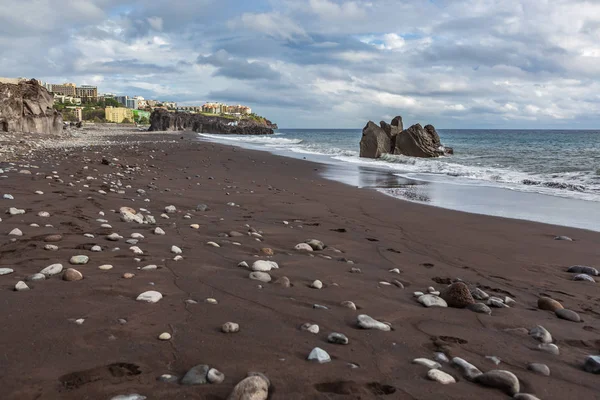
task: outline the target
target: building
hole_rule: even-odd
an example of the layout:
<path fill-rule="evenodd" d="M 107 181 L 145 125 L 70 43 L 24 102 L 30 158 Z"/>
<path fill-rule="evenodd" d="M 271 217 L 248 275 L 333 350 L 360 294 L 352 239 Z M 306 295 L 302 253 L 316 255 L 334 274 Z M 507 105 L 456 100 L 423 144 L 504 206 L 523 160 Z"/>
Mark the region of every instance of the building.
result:
<path fill-rule="evenodd" d="M 156 100 L 146 100 L 147 106 L 151 107 L 155 107 L 159 102 Z"/>
<path fill-rule="evenodd" d="M 121 104 L 125 107 L 127 106 L 127 104 L 128 96 L 115 96 L 114 98 L 117 102 Z"/>
<path fill-rule="evenodd" d="M 134 109 L 138 109 L 138 100 L 134 98 L 130 99 L 126 99 L 126 108 Z"/>
<path fill-rule="evenodd" d="M 81 87 L 76 87 L 76 96 L 88 101 L 96 101 L 98 98 L 98 90 L 96 86 L 84 85 L 79 86 Z"/>
<path fill-rule="evenodd" d="M 54 93 L 56 94 L 53 94 L 54 99 L 54 103 L 79 105 L 82 103 L 81 98 L 63 95 L 58 94 Z"/>
<path fill-rule="evenodd" d="M 165 107 L 173 109 L 177 109 L 177 103 L 175 102 L 164 102 L 162 103 Z"/>
<path fill-rule="evenodd" d="M 64 84 L 51 84 L 52 89 L 52 93 L 64 95 L 66 96 L 77 97 L 76 85 L 73 83 L 66 83 Z"/>
<path fill-rule="evenodd" d="M 77 122 L 81 122 L 83 120 L 83 116 L 82 109 L 81 107 L 76 107 L 74 110 L 74 114 L 77 121 Z"/>
<path fill-rule="evenodd" d="M 229 106 L 225 104 L 219 103 L 207 103 L 202 106 L 202 112 L 206 113 L 215 114 L 221 114 L 238 115 L 238 116 L 251 114 L 252 112 L 251 108 L 246 106 L 240 105 L 235 105 Z"/>
<path fill-rule="evenodd" d="M 126 119 L 133 123 L 134 118 L 133 111 L 132 109 L 119 107 L 117 108 L 111 106 L 105 107 L 105 118 L 108 122 L 121 123 Z"/>

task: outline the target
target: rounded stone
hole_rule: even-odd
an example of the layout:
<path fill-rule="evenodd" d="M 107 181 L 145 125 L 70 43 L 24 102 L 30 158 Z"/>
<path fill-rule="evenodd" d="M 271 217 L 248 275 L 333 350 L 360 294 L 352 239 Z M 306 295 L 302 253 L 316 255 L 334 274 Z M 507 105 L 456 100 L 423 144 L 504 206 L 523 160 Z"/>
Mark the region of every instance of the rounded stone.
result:
<path fill-rule="evenodd" d="M 209 383 L 214 384 L 219 384 L 223 382 L 225 378 L 225 375 L 221 372 L 214 368 L 212 368 L 208 371 L 207 375 L 207 379 Z"/>
<path fill-rule="evenodd" d="M 269 393 L 269 382 L 260 376 L 249 376 L 237 384 L 227 399 L 230 400 L 267 400 Z"/>
<path fill-rule="evenodd" d="M 586 357 L 584 364 L 583 369 L 587 372 L 595 374 L 600 374 L 600 356 L 596 356 L 590 355 L 590 356 Z"/>
<path fill-rule="evenodd" d="M 46 277 L 44 274 L 40 273 L 36 273 L 36 274 L 31 275 L 26 278 L 27 281 L 42 281 L 46 279 Z"/>
<path fill-rule="evenodd" d="M 467 306 L 467 310 L 468 309 L 474 312 L 484 314 L 490 315 L 492 314 L 492 310 L 486 305 L 482 303 L 475 303 Z"/>
<path fill-rule="evenodd" d="M 308 244 L 304 243 L 300 243 L 295 246 L 295 250 L 299 251 L 303 251 L 312 252 L 313 250 L 313 248 Z"/>
<path fill-rule="evenodd" d="M 47 277 L 56 275 L 62 272 L 63 268 L 63 264 L 53 264 L 49 266 L 39 272 Z"/>
<path fill-rule="evenodd" d="M 318 334 L 320 330 L 319 326 L 315 324 L 309 323 L 303 323 L 305 324 L 301 325 L 300 329 L 304 331 L 307 331 L 314 334 Z"/>
<path fill-rule="evenodd" d="M 417 358 L 412 361 L 413 364 L 421 365 L 426 367 L 429 369 L 441 369 L 442 367 L 440 363 L 424 358 Z"/>
<path fill-rule="evenodd" d="M 440 370 L 436 369 L 430 369 L 427 374 L 427 378 L 431 380 L 445 385 L 448 384 L 456 383 L 456 380 L 450 375 Z"/>
<path fill-rule="evenodd" d="M 475 302 L 468 287 L 465 283 L 461 282 L 457 282 L 452 284 L 447 287 L 441 292 L 440 297 L 445 300 L 448 306 L 455 308 L 464 308 L 471 304 Z"/>
<path fill-rule="evenodd" d="M 48 243 L 57 242 L 61 241 L 63 239 L 62 235 L 56 234 L 53 235 L 45 236 L 44 241 Z"/>
<path fill-rule="evenodd" d="M 322 289 L 323 285 L 323 283 L 319 280 L 315 280 L 310 286 L 311 288 L 318 289 Z"/>
<path fill-rule="evenodd" d="M 371 317 L 363 314 L 357 316 L 357 324 L 360 328 L 365 329 L 374 329 L 384 331 L 391 331 L 391 326 L 382 322 L 378 321 Z"/>
<path fill-rule="evenodd" d="M 207 376 L 208 372 L 211 368 L 207 365 L 197 365 L 189 370 L 184 376 L 181 381 L 181 385 L 202 385 L 208 383 Z"/>
<path fill-rule="evenodd" d="M 539 398 L 533 395 L 524 393 L 517 393 L 519 394 L 515 394 L 513 397 L 514 400 L 540 400 Z"/>
<path fill-rule="evenodd" d="M 44 249 L 48 251 L 55 251 L 59 250 L 59 247 L 55 245 L 48 244 L 44 246 Z"/>
<path fill-rule="evenodd" d="M 548 366 L 544 364 L 538 363 L 532 363 L 527 366 L 527 369 L 537 374 L 545 376 L 550 376 L 550 370 Z"/>
<path fill-rule="evenodd" d="M 554 312 L 565 307 L 559 302 L 551 298 L 547 297 L 540 297 L 538 300 L 538 308 L 542 310 L 552 311 Z"/>
<path fill-rule="evenodd" d="M 291 283 L 288 277 L 284 276 L 280 278 L 279 278 L 273 282 L 274 285 L 278 285 L 282 287 L 287 288 L 291 287 Z"/>
<path fill-rule="evenodd" d="M 158 336 L 158 338 L 159 340 L 166 341 L 170 340 L 172 337 L 170 333 L 166 332 L 162 333 Z"/>
<path fill-rule="evenodd" d="M 18 228 L 14 228 L 14 229 L 10 231 L 8 235 L 11 236 L 23 236 L 23 232 L 19 229 Z"/>
<path fill-rule="evenodd" d="M 572 266 L 566 271 L 570 273 L 585 274 L 592 276 L 597 276 L 599 275 L 599 271 L 595 268 L 587 266 L 577 265 L 573 266 Z"/>
<path fill-rule="evenodd" d="M 580 322 L 581 320 L 579 314 L 571 310 L 565 309 L 557 309 L 555 313 L 557 317 L 558 317 L 562 319 L 574 322 Z"/>
<path fill-rule="evenodd" d="M 83 279 L 83 277 L 82 273 L 75 269 L 71 268 L 68 268 L 63 274 L 63 280 L 68 281 L 78 281 Z"/>
<path fill-rule="evenodd" d="M 112 269 L 114 267 L 111 265 L 106 264 L 108 265 L 102 265 L 98 267 L 100 270 L 107 271 Z"/>
<path fill-rule="evenodd" d="M 273 256 L 274 254 L 274 250 L 270 248 L 261 248 L 260 252 L 265 255 L 269 256 Z"/>
<path fill-rule="evenodd" d="M 543 343 L 551 343 L 552 341 L 552 337 L 550 333 L 543 327 L 539 325 L 530 330 L 529 335 L 535 339 Z"/>
<path fill-rule="evenodd" d="M 520 384 L 518 378 L 511 372 L 504 370 L 492 370 L 480 375 L 475 378 L 475 382 L 476 382 L 484 386 L 495 388 L 500 390 L 511 396 L 513 396 L 520 391 Z"/>
<path fill-rule="evenodd" d="M 430 307 L 448 307 L 448 306 L 445 300 L 440 297 L 430 294 L 426 294 L 419 297 L 418 298 L 418 302 L 422 304 L 424 306 L 429 308 Z"/>
<path fill-rule="evenodd" d="M 71 257 L 69 262 L 74 265 L 84 265 L 88 263 L 89 261 L 89 257 L 85 255 L 79 255 Z"/>
<path fill-rule="evenodd" d="M 157 380 L 166 383 L 174 383 L 178 381 L 179 379 L 178 377 L 170 374 L 163 374 L 157 378 Z"/>
<path fill-rule="evenodd" d="M 224 333 L 234 333 L 239 332 L 240 329 L 239 324 L 232 322 L 226 322 L 226 323 L 222 325 L 221 330 Z"/>
<path fill-rule="evenodd" d="M 354 302 L 350 301 L 344 301 L 340 303 L 341 306 L 347 308 L 354 310 L 357 310 L 357 307 Z"/>
<path fill-rule="evenodd" d="M 579 275 L 575 275 L 572 280 L 575 281 L 582 281 L 595 283 L 595 279 L 591 276 L 586 274 L 577 274 Z"/>
<path fill-rule="evenodd" d="M 349 340 L 347 336 L 341 333 L 334 332 L 328 335 L 328 342 L 336 344 L 345 345 L 349 344 Z"/>
<path fill-rule="evenodd" d="M 272 270 L 273 269 L 278 269 L 279 267 L 277 263 L 272 261 L 256 260 L 252 265 L 251 270 L 257 272 L 268 272 Z"/>
<path fill-rule="evenodd" d="M 326 245 L 321 241 L 315 239 L 311 239 L 306 241 L 306 245 L 307 243 L 314 251 L 318 251 L 323 250 L 326 248 Z"/>
<path fill-rule="evenodd" d="M 264 272 L 253 272 L 249 274 L 249 278 L 253 280 L 256 280 L 265 283 L 267 283 L 271 281 L 271 277 L 268 273 Z"/>
<path fill-rule="evenodd" d="M 159 301 L 163 297 L 161 293 L 156 291 L 147 291 L 145 292 L 140 294 L 135 300 L 150 303 L 155 303 Z"/>
<path fill-rule="evenodd" d="M 20 281 L 14 286 L 15 291 L 25 291 L 30 290 L 30 289 L 26 283 L 22 281 Z"/>
<path fill-rule="evenodd" d="M 135 275 L 136 274 L 130 273 L 124 273 L 122 277 L 125 279 L 132 279 Z"/>
<path fill-rule="evenodd" d="M 10 274 L 14 272 L 14 270 L 10 268 L 0 268 L 0 276 L 5 275 L 6 275 Z"/>
<path fill-rule="evenodd" d="M 543 343 L 538 345 L 538 350 L 552 354 L 557 356 L 561 353 L 557 345 L 550 343 Z"/>

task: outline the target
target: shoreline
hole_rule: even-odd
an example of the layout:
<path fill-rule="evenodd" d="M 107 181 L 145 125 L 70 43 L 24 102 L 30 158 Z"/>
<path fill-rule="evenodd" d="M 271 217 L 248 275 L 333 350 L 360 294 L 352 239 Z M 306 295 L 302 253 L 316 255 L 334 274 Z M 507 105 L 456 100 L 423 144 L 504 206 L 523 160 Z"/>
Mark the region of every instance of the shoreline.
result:
<path fill-rule="evenodd" d="M 468 213 L 543 223 L 552 225 L 582 229 L 600 232 L 600 225 L 596 224 L 592 216 L 596 215 L 600 219 L 597 202 L 588 200 L 560 196 L 534 191 L 515 190 L 508 187 L 496 186 L 490 182 L 476 181 L 457 182 L 444 175 L 432 175 L 426 180 L 427 173 L 408 172 L 392 169 L 387 165 L 369 165 L 367 160 L 365 164 L 340 161 L 331 155 L 284 150 L 279 146 L 270 145 L 261 147 L 258 143 L 239 141 L 230 141 L 227 137 L 220 138 L 216 135 L 198 134 L 198 140 L 222 144 L 255 151 L 262 151 L 278 156 L 317 163 L 326 167 L 320 176 L 358 188 L 368 187 L 384 193 L 388 196 L 413 203 Z"/>
<path fill-rule="evenodd" d="M 14 195 L 14 200 L 0 199 L 4 208 L 17 207 L 26 214 L 3 215 L 0 268 L 12 268 L 15 272 L 0 277 L 5 350 L 0 362 L 5 399 L 102 399 L 134 392 L 154 398 L 226 399 L 233 387 L 251 371 L 265 372 L 272 384 L 270 399 L 388 398 L 380 393 L 394 389 L 389 398 L 456 399 L 485 397 L 491 400 L 508 398 L 503 392 L 469 382 L 447 364 L 442 368 L 459 380 L 448 387 L 426 379 L 427 368 L 410 363 L 417 358 L 432 358 L 436 350 L 465 359 L 483 370 L 508 369 L 519 377 L 523 391 L 545 399 L 595 396 L 595 376 L 580 369 L 586 355 L 597 353 L 595 345 L 600 326 L 596 284 L 572 281 L 565 268 L 577 264 L 595 266 L 600 233 L 533 222 L 459 212 L 395 199 L 370 189 L 361 189 L 323 178 L 324 165 L 231 146 L 199 141 L 190 133 L 131 133 L 95 140 L 92 133 L 81 146 L 39 150 L 4 172 L 3 193 Z M 457 278 L 494 296 L 509 296 L 517 302 L 509 308 L 493 309 L 491 316 L 463 309 L 422 307 L 412 295 L 431 286 L 441 289 Z M 157 381 L 163 373 L 180 377 L 197 364 L 207 364 L 226 374 L 223 384 L 192 386 Z M 537 298 L 547 294 L 581 315 L 585 322 L 577 324 L 537 309 Z M 57 275 L 36 283 L 25 278 L 56 262 L 79 270 L 85 279 L 69 283 Z M 548 328 L 561 350 L 559 357 L 536 350 L 537 342 L 519 331 L 538 325 Z M 122 222 L 117 211 L 124 206 L 148 210 L 166 235 L 153 234 L 155 226 Z M 251 265 L 257 259 L 277 262 L 270 284 L 248 279 L 249 270 L 237 266 L 242 260 Z M 356 319 L 361 313 L 392 324 L 392 332 L 357 330 Z M 317 238 L 329 247 L 310 253 L 294 251 L 295 244 Z M 314 346 L 328 351 L 333 361 L 320 365 L 305 360 Z M 156 305 L 134 301 L 140 292 L 156 290 L 165 296 Z M 526 369 L 529 362 L 544 362 L 553 372 L 548 379 Z M 125 241 L 134 233 L 144 234 L 138 245 L 145 253 L 136 257 Z M 348 346 L 327 343 L 330 332 L 343 332 L 349 339 Z M 51 233 L 63 235 L 56 251 L 43 250 Z M 240 324 L 240 333 L 223 334 L 219 327 L 229 320 Z M 87 265 L 69 265 L 70 257 L 81 254 L 91 258 Z M 306 322 L 320 325 L 319 335 L 298 328 Z M 18 293 L 12 288 L 23 279 L 32 289 Z M 176 262 L 170 246 L 181 247 L 183 259 Z M 177 208 L 167 219 L 160 216 L 170 204 Z M 342 301 L 353 301 L 359 310 L 341 307 Z M 169 342 L 156 339 L 164 331 L 173 335 Z M 285 276 L 291 283 L 290 288 L 274 283 Z M 498 356 L 502 363 L 496 367 L 485 356 Z M 325 285 L 321 290 L 309 287 L 317 278 Z M 114 242 L 105 237 L 114 232 L 124 237 Z M 558 235 L 570 236 L 574 242 L 553 240 Z M 17 227 L 24 236 L 6 235 Z M 157 269 L 139 270 L 146 265 L 157 265 Z M 131 280 L 122 278 L 124 273 L 136 274 Z M 99 270 L 100 265 L 113 265 L 111 270 Z M 206 303 L 207 298 L 215 298 L 219 304 Z M 49 212 L 50 217 L 37 216 L 40 211 Z M 101 218 L 112 228 L 101 227 Z M 391 284 L 397 279 L 405 288 Z M 313 309 L 315 303 L 329 308 Z M 198 203 L 210 208 L 201 212 Z M 97 244 L 103 251 L 90 251 Z"/>

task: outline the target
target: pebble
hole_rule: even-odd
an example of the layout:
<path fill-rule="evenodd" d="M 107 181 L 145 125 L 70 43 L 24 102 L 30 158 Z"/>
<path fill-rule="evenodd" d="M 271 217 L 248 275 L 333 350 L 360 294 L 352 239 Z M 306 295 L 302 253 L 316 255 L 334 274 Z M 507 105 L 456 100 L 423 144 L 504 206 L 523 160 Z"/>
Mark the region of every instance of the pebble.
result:
<path fill-rule="evenodd" d="M 539 398 L 533 395 L 524 393 L 517 393 L 519 394 L 515 394 L 513 397 L 514 400 L 540 400 Z"/>
<path fill-rule="evenodd" d="M 518 378 L 511 372 L 504 370 L 491 370 L 475 378 L 475 382 L 484 385 L 482 386 L 492 387 L 500 390 L 511 396 L 513 396 L 520 391 L 520 384 Z"/>
<path fill-rule="evenodd" d="M 197 229 L 196 230 L 200 228 L 200 225 L 196 224 L 192 224 L 189 226 L 193 229 Z"/>
<path fill-rule="evenodd" d="M 40 273 L 36 273 L 36 274 L 31 275 L 26 278 L 27 281 L 42 281 L 46 279 L 46 277 L 45 275 Z"/>
<path fill-rule="evenodd" d="M 127 244 L 132 245 L 137 245 L 139 241 L 136 239 L 127 239 L 126 242 Z"/>
<path fill-rule="evenodd" d="M 8 235 L 11 236 L 23 236 L 23 232 L 19 229 L 18 228 L 14 228 L 14 229 L 10 231 Z"/>
<path fill-rule="evenodd" d="M 550 343 L 543 343 L 538 345 L 538 350 L 549 353 L 555 355 L 559 355 L 560 351 L 557 345 Z"/>
<path fill-rule="evenodd" d="M 159 227 L 157 227 L 155 228 L 153 233 L 156 235 L 166 235 L 165 231 Z"/>
<path fill-rule="evenodd" d="M 221 372 L 214 368 L 212 368 L 208 371 L 207 375 L 207 379 L 209 383 L 214 384 L 219 384 L 223 382 L 225 378 L 225 375 Z"/>
<path fill-rule="evenodd" d="M 304 242 L 307 244 L 315 251 L 317 251 L 324 250 L 327 246 L 321 241 L 315 239 L 311 239 Z"/>
<path fill-rule="evenodd" d="M 473 303 L 475 304 L 471 304 L 466 308 L 474 312 L 479 313 L 490 315 L 492 314 L 492 310 L 486 305 L 482 303 Z"/>
<path fill-rule="evenodd" d="M 224 333 L 234 333 L 239 332 L 240 329 L 239 324 L 232 322 L 226 322 L 226 323 L 222 325 L 221 330 Z"/>
<path fill-rule="evenodd" d="M 26 291 L 30 289 L 25 282 L 21 281 L 19 281 L 15 286 L 15 291 Z"/>
<path fill-rule="evenodd" d="M 279 267 L 277 263 L 272 261 L 268 261 L 258 260 L 253 263 L 252 268 L 251 266 L 252 271 L 263 272 L 268 272 L 272 270 L 273 269 L 278 269 Z M 237 265 L 240 266 L 241 263 Z"/>
<path fill-rule="evenodd" d="M 145 292 L 140 294 L 136 299 L 138 301 L 146 302 L 151 303 L 155 303 L 162 299 L 162 297 L 163 297 L 161 293 L 156 291 L 147 291 Z"/>
<path fill-rule="evenodd" d="M 450 362 L 450 359 L 444 353 L 440 352 L 436 352 L 434 355 L 434 359 L 439 362 L 448 363 Z"/>
<path fill-rule="evenodd" d="M 330 334 L 329 334 L 327 339 L 330 343 L 343 345 L 347 345 L 349 342 L 349 340 L 347 336 L 341 333 L 334 332 Z"/>
<path fill-rule="evenodd" d="M 347 308 L 354 310 L 357 310 L 357 307 L 354 302 L 350 301 L 344 301 L 340 303 L 341 306 Z"/>
<path fill-rule="evenodd" d="M 18 208 L 10 207 L 7 213 L 14 216 L 15 215 L 20 215 L 25 214 L 25 210 L 21 209 L 16 209 Z"/>
<path fill-rule="evenodd" d="M 538 308 L 542 310 L 552 311 L 554 312 L 565 307 L 559 302 L 551 298 L 547 297 L 540 297 L 538 300 L 537 305 L 538 303 Z"/>
<path fill-rule="evenodd" d="M 413 364 L 416 364 L 424 366 L 428 368 L 429 369 L 441 369 L 442 367 L 440 363 L 424 358 L 417 358 L 412 361 Z"/>
<path fill-rule="evenodd" d="M 158 266 L 156 265 L 148 265 L 143 267 L 142 266 L 141 270 L 146 271 L 153 270 L 157 270 L 158 268 Z"/>
<path fill-rule="evenodd" d="M 166 383 L 174 383 L 178 381 L 179 379 L 178 377 L 170 374 L 163 374 L 157 378 L 158 381 Z"/>
<path fill-rule="evenodd" d="M 313 304 L 313 309 L 316 309 L 329 310 L 329 307 L 322 305 L 317 304 Z"/>
<path fill-rule="evenodd" d="M 130 273 L 124 273 L 122 277 L 125 279 L 132 279 L 135 275 L 136 274 Z"/>
<path fill-rule="evenodd" d="M 68 281 L 78 281 L 83 279 L 83 277 L 82 273 L 77 270 L 72 268 L 68 268 L 63 274 L 63 280 Z"/>
<path fill-rule="evenodd" d="M 472 364 L 463 359 L 459 357 L 454 357 L 452 360 L 452 364 L 456 366 L 461 372 L 464 377 L 468 380 L 473 381 L 474 379 L 482 374 L 482 371 L 480 370 Z"/>
<path fill-rule="evenodd" d="M 545 376 L 550 376 L 550 370 L 548 366 L 544 364 L 538 363 L 530 363 L 532 364 L 528 364 L 527 369 L 537 374 Z"/>
<path fill-rule="evenodd" d="M 600 356 L 595 356 L 591 355 L 586 357 L 583 368 L 587 372 L 595 374 L 600 374 Z"/>
<path fill-rule="evenodd" d="M 61 241 L 63 239 L 62 235 L 56 234 L 53 235 L 45 236 L 44 241 L 48 243 L 57 242 Z"/>
<path fill-rule="evenodd" d="M 591 276 L 586 274 L 577 274 L 579 275 L 575 275 L 572 280 L 575 281 L 584 281 L 591 282 L 595 283 L 595 279 Z"/>
<path fill-rule="evenodd" d="M 220 248 L 221 246 L 215 242 L 211 241 L 210 241 L 206 243 L 208 245 L 216 248 Z"/>
<path fill-rule="evenodd" d="M 295 246 L 295 250 L 299 251 L 303 251 L 312 252 L 313 250 L 313 248 L 308 244 L 304 243 L 300 243 Z"/>
<path fill-rule="evenodd" d="M 552 341 L 552 337 L 550 333 L 543 327 L 539 325 L 530 330 L 529 335 L 535 339 L 543 343 L 551 343 Z"/>
<path fill-rule="evenodd" d="M 260 376 L 250 376 L 239 382 L 235 387 L 227 399 L 230 400 L 267 400 L 269 393 L 269 381 Z"/>
<path fill-rule="evenodd" d="M 53 264 L 49 266 L 39 272 L 47 277 L 48 277 L 56 275 L 62 272 L 63 268 L 63 264 Z"/>
<path fill-rule="evenodd" d="M 14 200 L 14 196 L 10 194 L 4 194 L 3 197 L 3 199 L 10 200 Z"/>
<path fill-rule="evenodd" d="M 110 400 L 143 400 L 147 399 L 147 397 L 139 394 L 129 394 L 125 395 L 119 395 L 111 398 Z"/>
<path fill-rule="evenodd" d="M 417 301 L 426 307 L 448 307 L 448 306 L 445 300 L 440 297 L 430 294 L 426 294 L 419 297 Z"/>
<path fill-rule="evenodd" d="M 209 304 L 216 305 L 218 304 L 218 301 L 216 299 L 212 298 L 208 298 L 204 300 L 206 301 L 205 302 Z"/>
<path fill-rule="evenodd" d="M 79 255 L 71 257 L 69 262 L 74 265 L 84 265 L 88 263 L 89 261 L 89 257 L 84 255 Z"/>
<path fill-rule="evenodd" d="M 5 275 L 6 275 L 10 274 L 14 272 L 14 270 L 10 268 L 0 268 L 0 276 Z"/>
<path fill-rule="evenodd" d="M 90 251 L 95 252 L 102 252 L 102 247 L 98 245 L 93 246 L 90 250 Z"/>
<path fill-rule="evenodd" d="M 291 287 L 291 283 L 288 277 L 284 276 L 280 278 L 279 278 L 273 282 L 274 285 L 278 285 L 282 287 L 287 288 Z"/>
<path fill-rule="evenodd" d="M 567 272 L 571 273 L 586 274 L 592 276 L 597 276 L 599 275 L 599 271 L 595 268 L 587 266 L 576 265 L 568 268 Z"/>
<path fill-rule="evenodd" d="M 171 247 L 171 252 L 174 254 L 182 254 L 182 249 L 177 246 L 172 245 L 174 246 Z"/>
<path fill-rule="evenodd" d="M 558 236 L 554 238 L 554 240 L 565 241 L 573 241 L 573 239 L 567 236 Z"/>
<path fill-rule="evenodd" d="M 111 234 L 106 236 L 106 239 L 110 241 L 117 241 L 121 239 L 123 237 L 116 233 L 111 233 Z"/>
<path fill-rule="evenodd" d="M 145 238 L 142 234 L 138 233 L 133 233 L 129 236 L 133 239 L 136 239 L 141 240 Z"/>
<path fill-rule="evenodd" d="M 323 283 L 319 280 L 315 280 L 310 286 L 311 288 L 318 289 L 322 289 L 323 285 Z"/>
<path fill-rule="evenodd" d="M 166 341 L 170 340 L 172 337 L 170 333 L 166 332 L 162 333 L 161 333 L 158 338 L 159 340 Z"/>
<path fill-rule="evenodd" d="M 270 248 L 261 248 L 260 252 L 265 255 L 269 256 L 273 256 L 274 254 L 274 250 Z"/>
<path fill-rule="evenodd" d="M 189 370 L 184 376 L 181 381 L 181 385 L 202 385 L 208 383 L 207 376 L 208 372 L 211 368 L 207 365 L 197 365 Z"/>
<path fill-rule="evenodd" d="M 359 268 L 354 268 L 356 267 L 352 268 L 351 268 L 350 272 L 353 273 L 361 274 L 362 272 L 363 271 Z"/>
<path fill-rule="evenodd" d="M 397 274 L 400 274 L 400 270 L 398 268 L 394 268 L 394 269 L 389 270 L 389 272 Z"/>
<path fill-rule="evenodd" d="M 314 361 L 317 362 L 321 364 L 331 362 L 331 359 L 328 353 L 324 350 L 318 347 L 315 347 L 310 353 L 307 359 L 310 361 Z"/>
<path fill-rule="evenodd" d="M 270 282 L 272 278 L 271 277 L 268 273 L 264 272 L 252 272 L 249 274 L 249 278 L 253 280 L 256 280 L 261 282 L 266 283 Z"/>
<path fill-rule="evenodd" d="M 450 375 L 444 372 L 437 369 L 430 369 L 427 374 L 427 378 L 433 381 L 435 381 L 445 385 L 448 384 L 456 383 L 456 380 Z"/>
<path fill-rule="evenodd" d="M 96 237 L 92 234 L 87 233 L 83 235 L 84 237 L 88 238 L 92 238 Z"/>
<path fill-rule="evenodd" d="M 557 309 L 555 313 L 557 317 L 566 320 L 574 322 L 580 322 L 581 320 L 579 314 L 571 310 L 565 309 Z"/>
<path fill-rule="evenodd" d="M 515 305 L 516 305 L 516 301 L 510 297 L 506 296 L 504 299 L 504 303 L 508 306 L 511 307 Z"/>
<path fill-rule="evenodd" d="M 164 209 L 166 213 L 176 213 L 177 211 L 176 207 L 172 205 L 165 207 L 165 209 Z"/>
<path fill-rule="evenodd" d="M 384 323 L 376 320 L 371 317 L 367 315 L 362 314 L 362 315 L 357 316 L 357 323 L 360 328 L 365 329 L 374 329 L 384 331 L 390 331 L 391 329 L 390 325 Z"/>
<path fill-rule="evenodd" d="M 314 334 L 318 334 L 320 329 L 318 325 L 309 323 L 303 323 L 305 324 L 301 325 L 300 329 L 304 331 L 307 331 Z"/>
<path fill-rule="evenodd" d="M 81 318 L 80 319 L 76 319 L 74 322 L 78 325 L 83 325 L 83 324 L 85 321 L 85 319 Z"/>
<path fill-rule="evenodd" d="M 490 361 L 496 365 L 499 365 L 501 363 L 501 359 L 495 356 L 486 356 L 485 358 Z"/>
<path fill-rule="evenodd" d="M 487 305 L 491 307 L 498 308 L 509 308 L 509 306 L 505 304 L 503 300 L 499 298 L 495 297 L 490 297 L 487 301 Z"/>
<path fill-rule="evenodd" d="M 175 261 L 179 261 L 183 259 L 184 258 L 180 255 L 178 255 L 174 257 L 173 260 Z"/>

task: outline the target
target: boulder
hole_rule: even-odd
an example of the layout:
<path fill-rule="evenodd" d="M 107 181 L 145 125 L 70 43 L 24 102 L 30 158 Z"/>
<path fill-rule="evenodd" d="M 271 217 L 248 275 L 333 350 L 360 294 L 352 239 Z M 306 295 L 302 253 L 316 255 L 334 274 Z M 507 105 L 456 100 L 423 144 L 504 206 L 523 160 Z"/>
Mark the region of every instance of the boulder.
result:
<path fill-rule="evenodd" d="M 419 124 L 415 124 L 395 137 L 392 148 L 392 153 L 396 155 L 402 155 L 423 158 L 429 158 L 436 157 L 443 155 L 443 151 L 438 150 L 440 146 L 435 143 L 435 138 Z M 436 138 L 439 142 L 439 137 Z"/>
<path fill-rule="evenodd" d="M 392 145 L 391 137 L 380 127 L 371 121 L 369 121 L 363 130 L 360 145 L 360 157 L 369 158 L 378 158 L 385 154 L 391 153 Z"/>
<path fill-rule="evenodd" d="M 4 83 L 0 83 L 0 132 L 23 132 L 49 134 L 58 134 L 62 132 L 63 126 L 62 114 L 53 109 L 53 96 L 44 88 L 38 84 L 34 79 L 30 81 L 22 81 L 18 84 Z"/>

